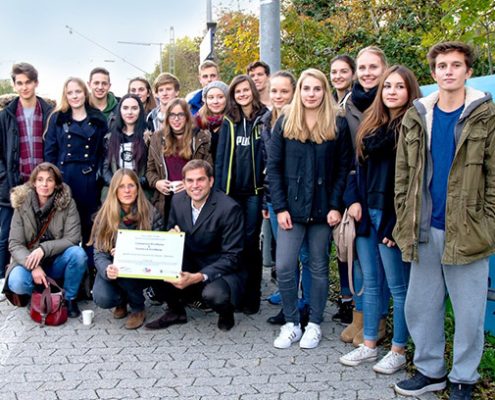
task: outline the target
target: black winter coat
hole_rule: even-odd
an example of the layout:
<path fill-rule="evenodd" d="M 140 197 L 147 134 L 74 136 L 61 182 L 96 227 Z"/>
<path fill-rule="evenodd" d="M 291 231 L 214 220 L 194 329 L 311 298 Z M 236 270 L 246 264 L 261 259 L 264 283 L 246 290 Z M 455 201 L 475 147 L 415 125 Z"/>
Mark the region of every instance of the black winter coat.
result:
<path fill-rule="evenodd" d="M 343 194 L 352 159 L 352 146 L 347 121 L 342 117 L 338 116 L 336 138 L 319 144 L 286 139 L 283 135 L 283 125 L 284 119 L 280 118 L 273 129 L 268 160 L 268 176 L 270 184 L 270 190 L 273 207 L 276 214 L 286 210 L 290 213 L 292 221 L 298 223 L 326 223 L 329 210 L 343 211 Z"/>
<path fill-rule="evenodd" d="M 0 112 L 0 206 L 10 206 L 10 190 L 14 187 L 22 184 L 20 176 L 19 157 L 20 157 L 19 132 L 18 124 L 16 118 L 16 112 L 19 100 L 18 96 Z M 40 103 L 43 116 L 43 129 L 45 128 L 47 118 L 53 108 L 45 101 L 38 96 L 37 99 Z"/>

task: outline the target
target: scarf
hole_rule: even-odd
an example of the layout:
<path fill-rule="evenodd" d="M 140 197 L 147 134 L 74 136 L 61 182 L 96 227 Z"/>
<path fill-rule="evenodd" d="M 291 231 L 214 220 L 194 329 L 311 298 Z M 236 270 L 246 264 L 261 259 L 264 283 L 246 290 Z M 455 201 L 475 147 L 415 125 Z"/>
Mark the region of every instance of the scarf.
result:
<path fill-rule="evenodd" d="M 16 119 L 18 124 L 19 130 L 20 155 L 19 162 L 21 181 L 26 182 L 28 181 L 31 173 L 35 167 L 43 161 L 43 143 L 42 139 L 43 129 L 43 116 L 40 103 L 37 100 L 33 116 L 32 127 L 32 137 L 30 138 L 28 129 L 21 101 L 18 101 L 16 112 Z"/>
<path fill-rule="evenodd" d="M 379 86 L 373 88 L 366 92 L 359 82 L 357 80 L 353 85 L 351 97 L 352 102 L 356 107 L 362 113 L 368 109 L 371 105 L 376 95 Z"/>
<path fill-rule="evenodd" d="M 201 129 L 207 129 L 212 132 L 213 131 L 217 128 L 220 127 L 223 121 L 223 115 L 217 115 L 207 116 L 207 120 L 204 124 L 203 120 L 199 114 L 196 114 L 196 120 L 197 126 Z"/>
<path fill-rule="evenodd" d="M 123 209 L 120 210 L 120 217 L 121 221 L 119 225 L 119 228 L 130 229 L 136 229 L 137 227 L 138 222 L 137 211 L 137 206 L 133 205 L 130 212 L 127 215 Z"/>

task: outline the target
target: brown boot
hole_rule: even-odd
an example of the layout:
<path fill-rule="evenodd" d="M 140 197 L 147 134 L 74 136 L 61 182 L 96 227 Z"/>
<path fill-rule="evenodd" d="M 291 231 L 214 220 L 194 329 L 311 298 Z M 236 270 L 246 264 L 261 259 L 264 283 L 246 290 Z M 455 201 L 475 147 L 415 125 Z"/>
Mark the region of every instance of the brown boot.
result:
<path fill-rule="evenodd" d="M 133 312 L 130 314 L 126 322 L 125 327 L 127 329 L 131 330 L 136 329 L 142 326 L 144 322 L 145 318 L 145 311 L 143 310 L 144 311 Z"/>
<path fill-rule="evenodd" d="M 128 312 L 127 310 L 127 306 L 125 303 L 124 305 L 120 305 L 114 308 L 113 313 L 113 317 L 116 319 L 122 319 L 126 317 Z"/>
<path fill-rule="evenodd" d="M 384 339 L 386 335 L 386 320 L 385 318 L 380 320 L 378 334 L 377 344 L 380 344 Z M 359 347 L 360 344 L 364 343 L 363 330 L 362 328 L 356 335 L 353 340 L 352 342 L 354 346 L 355 347 Z"/>
<path fill-rule="evenodd" d="M 341 333 L 340 338 L 343 342 L 347 343 L 351 343 L 356 335 L 363 327 L 363 313 L 355 310 L 353 312 L 353 319 L 351 324 L 344 329 Z"/>

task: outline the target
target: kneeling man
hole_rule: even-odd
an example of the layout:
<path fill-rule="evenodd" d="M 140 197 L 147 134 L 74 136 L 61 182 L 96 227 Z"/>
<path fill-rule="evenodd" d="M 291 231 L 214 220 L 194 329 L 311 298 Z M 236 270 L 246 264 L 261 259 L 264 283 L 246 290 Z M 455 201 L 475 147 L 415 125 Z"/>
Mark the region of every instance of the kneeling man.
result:
<path fill-rule="evenodd" d="M 185 190 L 173 196 L 168 223 L 168 229 L 186 232 L 182 272 L 179 279 L 173 282 L 155 282 L 153 289 L 158 299 L 164 301 L 169 305 L 163 316 L 145 325 L 149 329 L 162 329 L 174 324 L 182 324 L 188 322 L 184 305 L 196 299 L 204 302 L 219 314 L 218 327 L 222 330 L 229 331 L 234 325 L 234 310 L 243 294 L 244 284 L 244 274 L 239 268 L 239 257 L 243 247 L 243 217 L 239 204 L 223 193 L 212 189 L 214 181 L 212 166 L 204 160 L 192 160 L 184 166 L 182 173 Z"/>

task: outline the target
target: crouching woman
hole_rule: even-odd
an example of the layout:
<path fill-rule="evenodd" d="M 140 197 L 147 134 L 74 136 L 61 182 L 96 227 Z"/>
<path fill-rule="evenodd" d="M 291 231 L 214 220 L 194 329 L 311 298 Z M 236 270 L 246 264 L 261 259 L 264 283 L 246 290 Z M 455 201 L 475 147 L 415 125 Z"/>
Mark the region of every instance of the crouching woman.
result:
<path fill-rule="evenodd" d="M 12 292 L 19 295 L 30 295 L 36 285 L 42 285 L 47 286 L 47 276 L 57 280 L 62 280 L 68 307 L 68 316 L 72 318 L 78 317 L 80 313 L 76 300 L 77 293 L 84 274 L 87 268 L 87 257 L 83 249 L 78 245 L 81 239 L 81 232 L 79 215 L 69 187 L 63 183 L 62 174 L 56 166 L 48 162 L 44 162 L 35 167 L 27 183 L 13 189 L 11 196 L 11 201 L 14 211 L 9 240 L 9 250 L 13 258 L 12 268 L 8 273 L 8 289 Z"/>
<path fill-rule="evenodd" d="M 95 246 L 94 259 L 97 272 L 93 288 L 93 297 L 95 304 L 104 309 L 114 308 L 113 313 L 114 318 L 119 319 L 126 317 L 128 312 L 127 305 L 130 305 L 131 312 L 125 324 L 125 329 L 138 329 L 145 321 L 145 299 L 143 293 L 144 288 L 149 285 L 144 281 L 139 279 L 118 277 L 118 266 L 113 263 L 117 233 L 118 229 L 149 230 L 162 230 L 162 220 L 160 215 L 147 199 L 139 183 L 139 179 L 135 172 L 129 169 L 124 168 L 116 171 L 111 180 L 106 199 L 96 216 L 92 230 L 90 245 Z"/>

